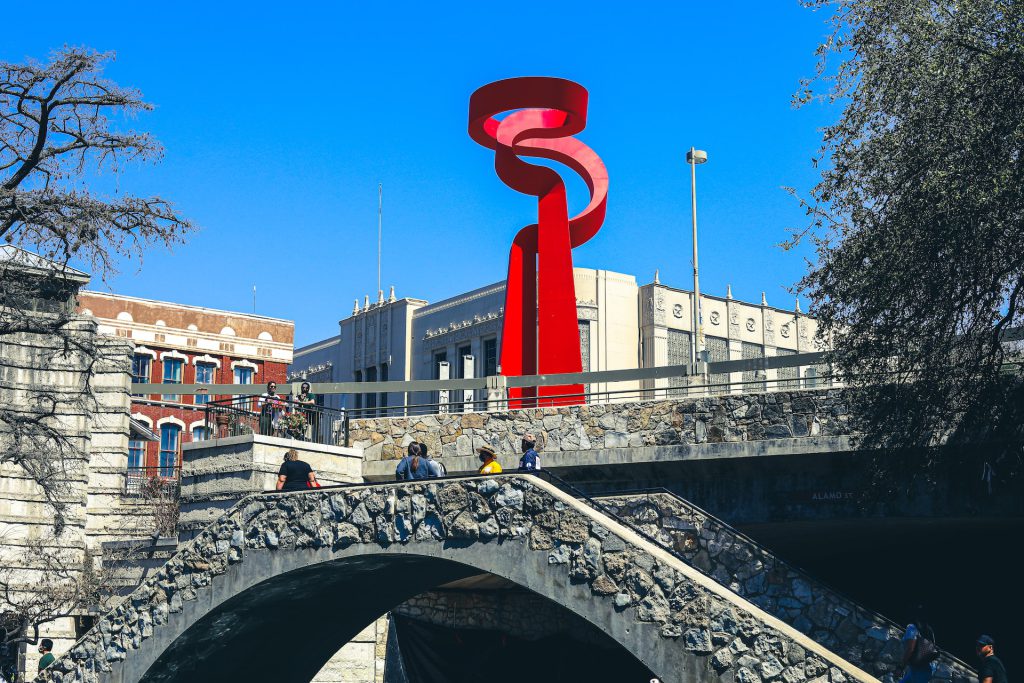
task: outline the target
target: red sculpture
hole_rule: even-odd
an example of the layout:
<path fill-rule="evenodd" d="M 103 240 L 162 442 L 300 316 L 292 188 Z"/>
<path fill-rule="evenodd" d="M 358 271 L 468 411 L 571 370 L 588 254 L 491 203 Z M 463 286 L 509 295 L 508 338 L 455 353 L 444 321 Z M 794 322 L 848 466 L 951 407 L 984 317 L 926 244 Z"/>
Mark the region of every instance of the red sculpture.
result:
<path fill-rule="evenodd" d="M 514 239 L 509 259 L 500 360 L 502 375 L 510 376 L 582 372 L 571 249 L 583 244 L 597 233 L 605 217 L 608 182 L 607 172 L 599 157 L 587 146 L 571 136 L 585 129 L 588 93 L 581 85 L 560 78 L 526 77 L 498 81 L 478 89 L 470 98 L 469 135 L 478 143 L 495 151 L 495 170 L 502 181 L 515 190 L 538 197 L 538 223 L 522 228 Z M 523 161 L 520 157 L 541 157 L 565 164 L 581 175 L 590 190 L 590 203 L 580 214 L 569 219 L 564 182 L 555 170 Z M 583 385 L 577 384 L 510 390 L 511 406 L 573 404 L 582 402 Z M 495 117 L 509 111 L 502 120 Z"/>

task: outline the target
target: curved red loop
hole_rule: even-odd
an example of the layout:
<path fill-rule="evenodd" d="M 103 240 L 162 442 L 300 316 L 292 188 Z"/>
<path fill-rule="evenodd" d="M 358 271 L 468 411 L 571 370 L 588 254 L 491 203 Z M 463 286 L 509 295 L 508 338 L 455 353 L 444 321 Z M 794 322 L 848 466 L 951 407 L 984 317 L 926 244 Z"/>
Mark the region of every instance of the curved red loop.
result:
<path fill-rule="evenodd" d="M 572 136 L 585 128 L 588 96 L 584 87 L 562 78 L 526 77 L 495 82 L 478 89 L 470 98 L 469 135 L 478 143 L 495 151 L 495 170 L 503 182 L 518 191 L 539 197 L 539 223 L 525 227 L 517 234 L 510 253 L 501 354 L 502 375 L 578 372 L 582 369 L 576 315 L 571 250 L 595 236 L 605 218 L 609 174 L 600 159 L 590 148 Z M 590 191 L 590 201 L 584 210 L 570 219 L 567 215 L 564 182 L 554 169 L 526 162 L 521 157 L 546 158 L 566 165 L 580 175 Z M 541 395 L 582 393 L 582 385 L 542 388 Z"/>

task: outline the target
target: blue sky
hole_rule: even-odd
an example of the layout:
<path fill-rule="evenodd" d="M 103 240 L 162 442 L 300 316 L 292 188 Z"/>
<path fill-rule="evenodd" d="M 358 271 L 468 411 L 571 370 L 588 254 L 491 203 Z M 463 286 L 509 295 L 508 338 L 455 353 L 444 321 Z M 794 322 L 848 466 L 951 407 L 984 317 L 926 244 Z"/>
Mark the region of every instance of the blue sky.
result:
<path fill-rule="evenodd" d="M 820 129 L 839 114 L 818 104 L 795 111 L 789 103 L 800 78 L 813 72 L 815 48 L 827 31 L 825 15 L 804 9 L 794 0 L 762 2 L 556 3 L 141 3 L 51 3 L 45 23 L 25 4 L 4 8 L 5 21 L 28 29 L 6 32 L 0 59 L 42 58 L 65 42 L 119 53 L 107 75 L 139 90 L 158 107 L 136 123 L 155 134 L 168 149 L 161 165 L 131 168 L 118 179 L 122 191 L 162 195 L 203 228 L 173 253 L 150 252 L 142 265 L 127 262 L 106 287 L 118 293 L 251 312 L 253 284 L 257 285 L 257 313 L 295 320 L 297 346 L 337 333 L 337 321 L 376 287 L 377 184 L 384 184 L 383 285 L 395 285 L 397 295 L 435 300 L 504 278 L 509 241 L 520 227 L 535 220 L 536 200 L 508 189 L 493 173 L 493 153 L 473 143 L 465 132 L 471 91 L 490 81 L 518 75 L 552 75 L 576 80 L 590 90 L 589 124 L 580 137 L 602 157 L 610 173 L 608 217 L 597 237 L 573 252 L 576 265 L 635 274 L 642 285 L 660 268 L 662 283 L 690 288 L 689 178 L 683 155 L 691 144 L 708 151 L 709 163 L 697 169 L 702 291 L 723 296 L 729 282 L 735 297 L 789 307 L 794 299 L 787 291 L 805 271 L 808 248 L 785 252 L 774 245 L 786 238 L 786 228 L 806 225 L 803 211 L 780 187 L 810 188 L 817 175 L 810 162 L 820 142 Z M 585 187 L 568 171 L 571 209 L 586 204 Z"/>

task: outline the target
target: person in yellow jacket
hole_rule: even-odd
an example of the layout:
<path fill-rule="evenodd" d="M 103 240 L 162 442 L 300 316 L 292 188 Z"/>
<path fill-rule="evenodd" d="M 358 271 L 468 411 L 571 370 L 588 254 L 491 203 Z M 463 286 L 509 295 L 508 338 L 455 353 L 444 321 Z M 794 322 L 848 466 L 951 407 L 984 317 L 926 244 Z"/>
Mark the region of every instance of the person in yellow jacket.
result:
<path fill-rule="evenodd" d="M 479 470 L 479 474 L 496 474 L 502 472 L 502 468 L 497 459 L 495 451 L 489 446 L 485 445 L 477 448 L 478 456 L 482 463 L 483 463 Z"/>

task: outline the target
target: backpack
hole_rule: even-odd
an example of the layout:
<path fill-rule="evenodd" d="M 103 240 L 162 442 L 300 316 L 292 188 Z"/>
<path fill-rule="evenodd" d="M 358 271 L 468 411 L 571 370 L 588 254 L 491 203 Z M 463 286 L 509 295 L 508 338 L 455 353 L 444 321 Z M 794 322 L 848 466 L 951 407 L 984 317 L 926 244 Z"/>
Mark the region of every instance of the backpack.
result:
<path fill-rule="evenodd" d="M 428 459 L 428 470 L 430 478 L 438 478 L 447 476 L 446 469 L 442 463 L 433 459 Z"/>
<path fill-rule="evenodd" d="M 917 625 L 918 631 L 918 636 L 915 642 L 914 650 L 910 658 L 909 663 L 912 667 L 921 668 L 925 667 L 938 658 L 940 654 L 935 642 L 934 632 L 928 625 Z"/>

